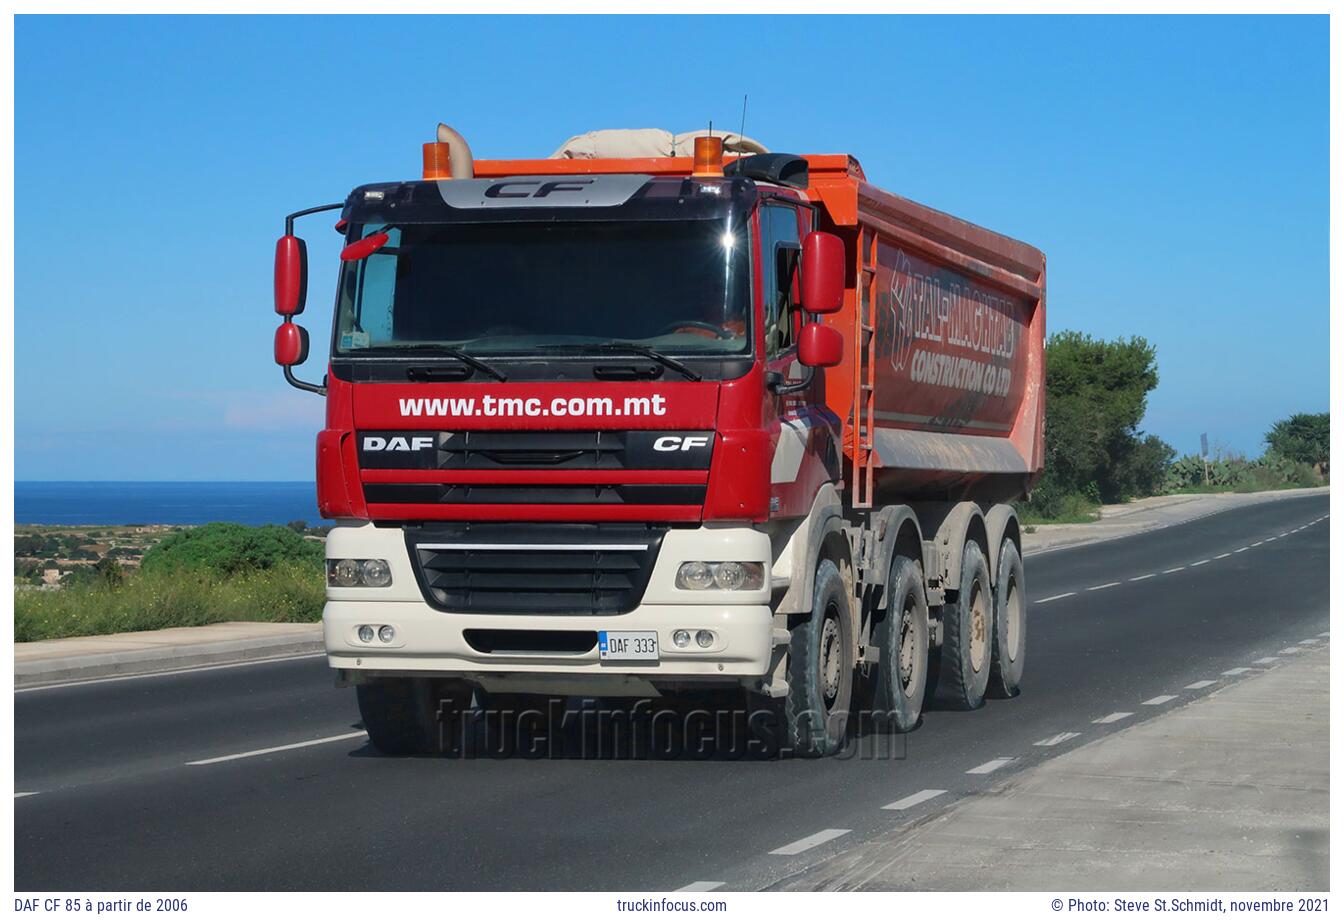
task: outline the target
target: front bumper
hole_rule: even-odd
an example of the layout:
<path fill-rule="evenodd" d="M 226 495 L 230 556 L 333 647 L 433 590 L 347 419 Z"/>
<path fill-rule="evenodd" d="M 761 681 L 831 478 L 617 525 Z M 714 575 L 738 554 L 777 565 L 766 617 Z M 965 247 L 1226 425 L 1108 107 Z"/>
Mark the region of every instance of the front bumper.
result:
<path fill-rule="evenodd" d="M 750 684 L 768 672 L 773 652 L 773 623 L 768 586 L 754 591 L 689 591 L 675 587 L 675 573 L 683 561 L 698 560 L 760 561 L 769 573 L 769 537 L 746 527 L 704 527 L 667 532 L 639 607 L 620 615 L 492 614 L 444 612 L 427 605 L 417 584 L 401 529 L 367 525 L 334 528 L 327 540 L 328 558 L 387 558 L 394 579 L 388 588 L 328 588 L 323 623 L 329 664 L 356 677 L 360 674 L 431 674 L 462 679 L 485 688 L 560 693 L 645 693 L 672 682 L 732 682 Z M 601 662 L 596 645 L 584 651 L 525 650 L 483 651 L 476 631 L 530 631 L 532 642 L 545 646 L 545 633 L 595 633 L 602 630 L 652 630 L 659 636 L 659 661 Z M 714 631 L 716 641 L 709 647 L 675 648 L 671 635 L 678 629 Z M 359 626 L 393 626 L 395 638 L 391 643 L 360 641 Z"/>

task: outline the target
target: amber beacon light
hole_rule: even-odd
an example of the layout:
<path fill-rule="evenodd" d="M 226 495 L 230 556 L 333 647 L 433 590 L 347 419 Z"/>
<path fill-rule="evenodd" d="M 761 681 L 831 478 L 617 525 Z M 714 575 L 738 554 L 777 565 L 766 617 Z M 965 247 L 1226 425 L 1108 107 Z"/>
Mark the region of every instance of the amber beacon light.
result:
<path fill-rule="evenodd" d="M 423 180 L 444 180 L 452 178 L 450 159 L 450 145 L 445 142 L 430 142 L 424 144 L 422 149 L 423 169 Z"/>
<path fill-rule="evenodd" d="M 692 175 L 698 177 L 723 176 L 723 137 L 699 136 L 694 139 L 694 154 Z"/>

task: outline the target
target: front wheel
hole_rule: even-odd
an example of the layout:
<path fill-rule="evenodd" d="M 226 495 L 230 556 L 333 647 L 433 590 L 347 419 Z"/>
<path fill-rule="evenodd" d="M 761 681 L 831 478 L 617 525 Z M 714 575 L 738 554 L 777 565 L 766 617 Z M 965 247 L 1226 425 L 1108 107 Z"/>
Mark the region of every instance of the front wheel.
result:
<path fill-rule="evenodd" d="M 820 561 L 816 573 L 812 611 L 790 629 L 788 672 L 789 691 L 784 698 L 781 727 L 785 744 L 802 757 L 832 756 L 841 749 L 847 736 L 854 679 L 854 645 L 848 595 L 840 572 L 833 560 Z"/>
<path fill-rule="evenodd" d="M 434 680 L 421 678 L 376 678 L 355 687 L 360 713 L 371 744 L 382 753 L 391 756 L 402 756 L 433 753 L 444 745 L 440 728 L 452 729 L 454 718 L 470 706 L 471 694 L 469 690 L 436 688 Z"/>

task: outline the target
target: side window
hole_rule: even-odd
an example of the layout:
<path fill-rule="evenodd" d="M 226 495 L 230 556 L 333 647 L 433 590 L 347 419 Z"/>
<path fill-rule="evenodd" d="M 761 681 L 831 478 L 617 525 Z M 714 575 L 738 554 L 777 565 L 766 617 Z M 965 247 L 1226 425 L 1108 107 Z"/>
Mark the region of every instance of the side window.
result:
<path fill-rule="evenodd" d="M 765 333 L 767 356 L 772 357 L 792 348 L 795 340 L 795 318 L 799 311 L 800 283 L 798 273 L 801 247 L 798 225 L 798 212 L 793 206 L 768 204 L 761 211 L 761 252 L 766 299 Z"/>

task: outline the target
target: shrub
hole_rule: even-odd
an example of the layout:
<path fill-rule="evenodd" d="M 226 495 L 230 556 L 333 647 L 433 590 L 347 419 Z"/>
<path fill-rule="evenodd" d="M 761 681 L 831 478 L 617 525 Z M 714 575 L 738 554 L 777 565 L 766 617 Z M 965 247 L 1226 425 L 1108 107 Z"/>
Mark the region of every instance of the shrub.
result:
<path fill-rule="evenodd" d="M 318 571 L 322 566 L 324 551 L 320 543 L 306 539 L 289 528 L 274 525 L 251 527 L 241 524 L 216 522 L 173 533 L 147 552 L 142 561 L 142 570 L 146 572 L 202 571 L 225 575 L 270 569 L 284 563 L 308 564 Z"/>
<path fill-rule="evenodd" d="M 1312 414 L 1300 413 L 1275 423 L 1265 438 L 1271 452 L 1280 457 L 1309 466 L 1328 463 L 1329 457 L 1329 412 Z"/>

